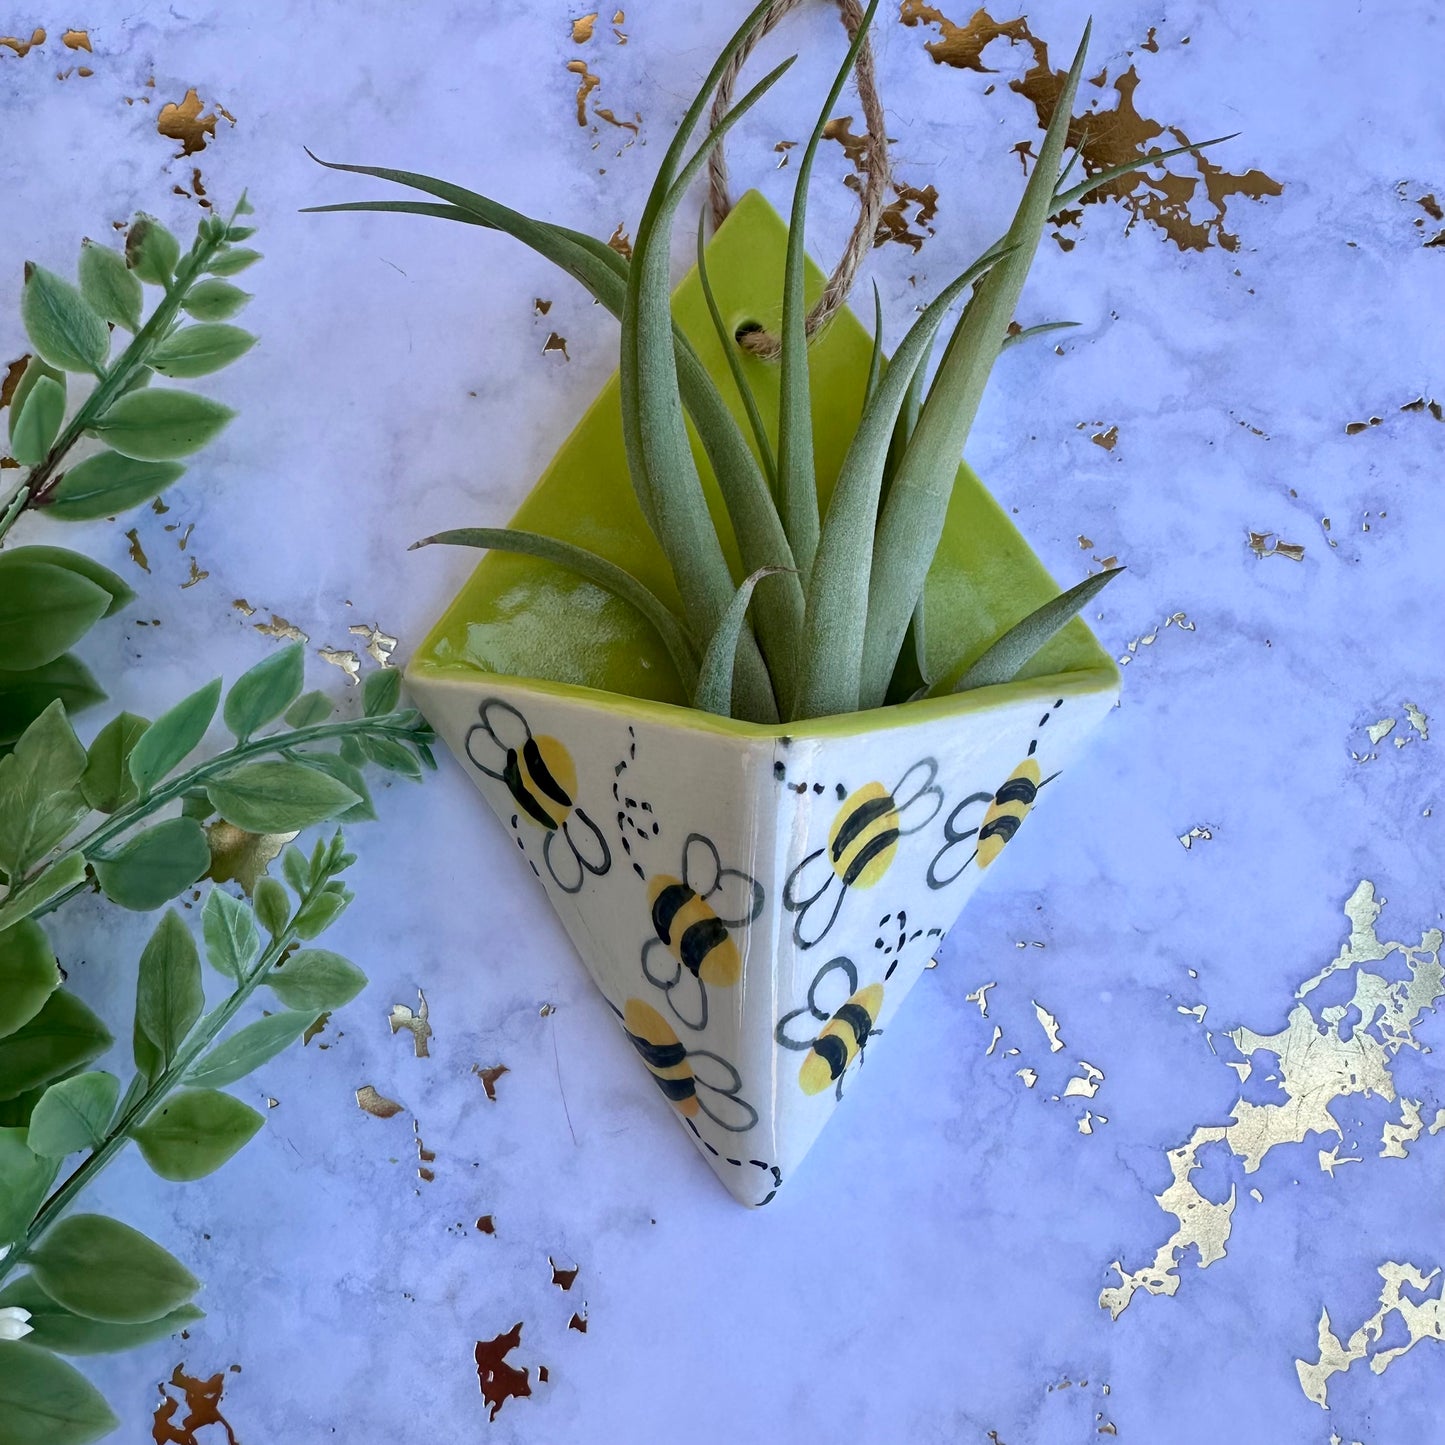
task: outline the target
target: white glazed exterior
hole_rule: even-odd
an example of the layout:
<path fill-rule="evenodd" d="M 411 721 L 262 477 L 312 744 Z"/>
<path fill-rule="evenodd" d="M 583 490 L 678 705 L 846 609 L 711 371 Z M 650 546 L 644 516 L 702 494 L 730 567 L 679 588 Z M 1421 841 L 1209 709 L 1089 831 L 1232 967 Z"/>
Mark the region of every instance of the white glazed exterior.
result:
<path fill-rule="evenodd" d="M 845 1044 L 868 1022 L 883 1032 L 989 865 L 980 866 L 973 828 L 1029 809 L 994 804 L 993 797 L 1032 753 L 1039 770 L 1038 806 L 1046 806 L 1051 782 L 1118 698 L 1114 677 L 1071 674 L 773 732 L 589 689 L 413 667 L 408 680 L 417 702 L 488 801 L 539 879 L 604 997 L 617 1013 L 647 1005 L 650 1038 L 672 1052 L 652 1056 L 674 1092 L 696 1091 L 690 1118 L 666 1104 L 734 1197 L 747 1205 L 765 1204 L 797 1168 L 837 1105 L 837 1085 L 805 1093 L 800 1067 L 828 1068 L 809 1046 L 840 1007 L 861 992 L 865 1011 L 850 1010 L 836 1030 L 847 1058 L 839 1083 L 844 1093 L 858 1084 L 860 1062 L 877 1038 L 855 1054 Z M 736 985 L 706 987 L 660 939 L 649 889 L 680 882 L 703 900 L 675 919 L 704 919 L 703 936 L 717 938 L 725 925 L 742 964 Z M 871 783 L 890 793 L 864 842 L 897 824 L 896 850 L 879 849 L 880 877 L 846 887 L 829 862 L 830 830 L 855 794 Z M 508 745 L 517 764 L 530 737 L 558 741 L 576 769 L 569 805 L 540 799 L 561 821 L 551 830 L 529 817 L 505 779 Z M 801 906 L 821 882 L 826 885 L 815 904 Z M 522 778 L 523 792 L 541 792 L 534 779 Z"/>

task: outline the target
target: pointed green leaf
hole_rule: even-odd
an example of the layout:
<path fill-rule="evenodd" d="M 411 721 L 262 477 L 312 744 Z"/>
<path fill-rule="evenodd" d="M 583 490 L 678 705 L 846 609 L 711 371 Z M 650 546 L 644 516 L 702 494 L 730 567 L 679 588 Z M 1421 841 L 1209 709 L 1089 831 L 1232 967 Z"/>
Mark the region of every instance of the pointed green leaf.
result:
<path fill-rule="evenodd" d="M 60 973 L 46 935 L 37 923 L 25 918 L 0 931 L 0 1038 L 10 1035 L 36 1016 L 60 983 Z"/>
<path fill-rule="evenodd" d="M 100 373 L 109 350 L 109 331 L 105 323 L 76 288 L 45 268 L 27 262 L 21 307 L 25 328 L 40 355 L 52 365 L 66 371 Z"/>
<path fill-rule="evenodd" d="M 77 1151 L 95 1148 L 106 1136 L 120 1092 L 119 1079 L 105 1071 L 89 1071 L 58 1081 L 47 1089 L 35 1107 L 30 1121 L 27 1142 L 33 1152 L 41 1157 L 62 1158 Z"/>
<path fill-rule="evenodd" d="M 115 451 L 103 451 L 79 463 L 64 473 L 45 506 L 46 515 L 60 520 L 77 521 L 111 516 L 152 499 L 181 476 L 185 469 L 182 463 L 144 461 L 124 456 Z"/>
<path fill-rule="evenodd" d="M 121 253 L 87 239 L 83 240 L 78 270 L 81 293 L 102 320 L 116 323 L 133 333 L 139 328 L 143 297 L 143 289 L 139 279 L 127 266 Z"/>
<path fill-rule="evenodd" d="M 132 777 L 143 796 L 168 774 L 199 744 L 215 713 L 221 694 L 221 681 L 218 677 L 178 703 L 154 721 L 131 750 L 129 765 Z"/>
<path fill-rule="evenodd" d="M 24 1235 L 49 1191 L 59 1168 L 59 1161 L 36 1154 L 26 1142 L 27 1127 L 0 1127 L 0 1248 L 4 1248 Z M 0 1430 L 3 1430 L 3 1417 L 0 1417 Z"/>
<path fill-rule="evenodd" d="M 69 1356 L 85 1356 L 126 1351 L 169 1337 L 204 1318 L 204 1311 L 187 1303 L 153 1321 L 128 1324 L 119 1324 L 90 1320 L 64 1308 L 48 1296 L 33 1275 L 25 1275 L 11 1281 L 0 1292 L 0 1308 L 23 1308 L 29 1313 L 31 1334 L 25 1337 L 26 1343 Z M 40 1436 L 45 1445 L 50 1445 L 54 1436 Z"/>
<path fill-rule="evenodd" d="M 153 217 L 141 214 L 128 230 L 125 251 L 126 264 L 140 280 L 156 285 L 168 287 L 180 258 L 180 245 L 175 236 Z"/>
<path fill-rule="evenodd" d="M 199 958 L 193 938 L 177 912 L 168 910 L 145 946 L 139 964 L 133 1038 L 135 1063 L 140 1072 L 153 1081 L 167 1068 L 200 1015 L 204 1002 Z"/>
<path fill-rule="evenodd" d="M 79 788 L 86 756 L 59 702 L 54 702 L 28 727 L 10 755 L 0 759 L 0 868 L 18 880 L 71 830 L 89 809 Z"/>
<path fill-rule="evenodd" d="M 3 1423 L 5 1445 L 88 1445 L 118 1428 L 120 1422 L 97 1389 L 75 1368 L 28 1339 L 16 1342 L 0 1341 L 0 1419 Z"/>
<path fill-rule="evenodd" d="M 288 1009 L 299 1010 L 310 1015 L 338 1008 L 354 999 L 367 984 L 366 974 L 341 955 L 324 949 L 301 949 L 287 958 L 267 976 L 266 982 Z"/>
<path fill-rule="evenodd" d="M 8 424 L 10 438 L 13 443 L 20 414 L 30 393 L 42 378 L 49 378 L 64 390 L 67 384 L 64 372 L 50 365 L 42 358 L 32 353 L 25 360 L 25 366 L 11 396 Z"/>
<path fill-rule="evenodd" d="M 252 297 L 246 292 L 228 282 L 213 278 L 200 281 L 188 291 L 182 303 L 184 309 L 194 320 L 210 322 L 227 320 L 237 314 Z"/>
<path fill-rule="evenodd" d="M 392 711 L 396 708 L 400 693 L 401 675 L 396 668 L 384 667 L 368 676 L 363 686 L 363 714 L 368 717 L 375 717 Z"/>
<path fill-rule="evenodd" d="M 149 720 L 127 712 L 121 712 L 102 727 L 88 750 L 86 766 L 80 781 L 80 787 L 87 803 L 99 812 L 111 814 L 137 797 L 136 785 L 129 769 L 129 757 L 136 744 L 150 725 Z"/>
<path fill-rule="evenodd" d="M 45 459 L 60 430 L 66 406 L 66 392 L 63 386 L 51 378 L 42 376 L 31 389 L 12 418 L 12 452 L 16 460 L 25 466 L 37 466 Z"/>
<path fill-rule="evenodd" d="M 299 938 L 309 941 L 317 937 L 329 927 L 351 903 L 354 895 L 339 882 L 334 881 L 326 885 L 321 893 L 313 895 L 299 910 L 291 926 Z"/>
<path fill-rule="evenodd" d="M 69 990 L 61 988 L 52 993 L 40 1011 L 32 1019 L 0 1041 L 0 1099 L 10 1099 L 90 1063 L 109 1047 L 113 1039 L 102 1021 Z"/>
<path fill-rule="evenodd" d="M 223 712 L 224 721 L 240 743 L 258 729 L 278 717 L 297 699 L 303 686 L 304 648 L 300 642 L 292 642 L 252 667 L 235 682 L 227 695 Z"/>
<path fill-rule="evenodd" d="M 26 560 L 19 552 L 12 554 L 0 553 L 0 656 L 17 671 L 28 670 L 53 662 L 103 617 L 110 604 L 110 594 L 74 571 L 48 562 Z"/>
<path fill-rule="evenodd" d="M 217 255 L 207 268 L 210 273 L 219 276 L 230 276 L 246 269 L 262 258 L 262 254 L 252 249 L 244 248 L 228 248 Z"/>
<path fill-rule="evenodd" d="M 40 1286 L 59 1304 L 90 1319 L 119 1323 L 152 1321 L 187 1303 L 201 1284 L 177 1259 L 143 1234 L 111 1218 L 93 1214 L 68 1215 L 49 1229 L 26 1258 Z"/>
<path fill-rule="evenodd" d="M 305 750 L 291 755 L 313 768 L 318 769 L 350 789 L 356 794 L 359 801 L 336 816 L 336 821 L 341 824 L 374 820 L 376 815 L 370 792 L 360 769 L 333 753 Z"/>
<path fill-rule="evenodd" d="M 211 865 L 210 851 L 203 828 L 196 819 L 183 816 L 162 821 L 134 835 L 116 850 L 103 857 L 93 855 L 91 862 L 101 889 L 111 901 L 133 911 L 150 911 L 161 907 L 202 877 Z"/>
<path fill-rule="evenodd" d="M 103 700 L 105 694 L 87 667 L 72 654 L 65 654 L 39 668 L 13 671 L 0 669 L 0 748 L 15 741 L 40 714 L 55 701 L 60 701 L 71 716 Z"/>
<path fill-rule="evenodd" d="M 261 1115 L 240 1100 L 212 1089 L 186 1088 L 175 1094 L 132 1133 L 147 1162 L 162 1179 L 185 1183 L 204 1177 L 225 1163 L 257 1133 L 264 1121 Z M 296 1034 L 303 1030 L 311 1020 L 305 1020 Z"/>
<path fill-rule="evenodd" d="M 256 918 L 273 938 L 280 936 L 285 930 L 290 919 L 291 908 L 289 896 L 283 884 L 271 877 L 265 876 L 258 880 L 253 897 L 253 904 Z"/>
<path fill-rule="evenodd" d="M 135 592 L 118 574 L 84 554 L 65 548 L 46 545 L 29 545 L 0 552 L 0 585 L 4 582 L 6 566 L 23 561 L 44 563 L 62 568 L 82 577 L 103 589 L 110 599 L 104 617 L 113 615 L 134 599 Z"/>
<path fill-rule="evenodd" d="M 203 909 L 203 934 L 208 962 L 219 972 L 238 984 L 244 980 L 260 949 L 260 939 L 251 910 L 242 902 L 220 888 L 213 888 Z"/>
<path fill-rule="evenodd" d="M 325 693 L 320 691 L 311 691 L 301 696 L 285 713 L 285 721 L 291 729 L 300 729 L 309 727 L 324 721 L 330 716 L 333 710 L 333 703 Z"/>
<path fill-rule="evenodd" d="M 91 427 L 92 433 L 121 454 L 140 460 L 172 460 L 193 453 L 209 443 L 236 414 L 232 409 L 208 397 L 173 389 L 153 388 L 121 395 Z"/>
<path fill-rule="evenodd" d="M 0 904 L 0 930 L 13 928 L 19 922 L 37 913 L 62 895 L 83 886 L 86 875 L 86 861 L 80 853 L 71 852 L 49 864 L 28 881 L 8 894 Z"/>
<path fill-rule="evenodd" d="M 241 765 L 206 785 L 207 794 L 216 810 L 229 822 L 250 832 L 271 833 L 299 830 L 344 812 L 358 801 L 357 794 L 335 779 L 295 760 L 269 760 Z"/>
<path fill-rule="evenodd" d="M 304 1012 L 284 1012 L 264 1016 L 247 1025 L 214 1047 L 189 1070 L 186 1079 L 187 1084 L 209 1088 L 219 1088 L 236 1082 L 281 1052 L 309 1027 L 320 1010 Z"/>
<path fill-rule="evenodd" d="M 150 364 L 155 370 L 170 378 L 192 378 L 206 375 L 221 369 L 249 351 L 257 340 L 255 336 L 237 327 L 221 323 L 202 323 L 181 329 L 162 341 L 150 355 Z"/>

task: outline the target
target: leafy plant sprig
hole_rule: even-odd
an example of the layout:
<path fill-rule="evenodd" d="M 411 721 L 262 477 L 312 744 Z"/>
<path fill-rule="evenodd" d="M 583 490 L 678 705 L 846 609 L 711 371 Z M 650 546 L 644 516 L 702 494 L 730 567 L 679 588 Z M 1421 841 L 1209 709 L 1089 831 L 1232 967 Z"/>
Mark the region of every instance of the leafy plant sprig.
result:
<path fill-rule="evenodd" d="M 963 448 L 994 362 L 1007 345 L 1069 323 L 1050 322 L 1009 336 L 1008 326 L 1048 217 L 1121 176 L 1219 140 L 1154 152 L 1067 184 L 1081 147 L 1063 164 L 1089 31 L 1079 45 L 1011 228 L 921 314 L 885 369 L 877 343 L 862 417 L 825 516 L 819 517 L 812 459 L 803 279 L 808 161 L 878 5 L 871 2 L 798 169 L 785 270 L 778 435 L 764 438 L 743 369 L 731 368 L 754 434 L 746 437 L 669 313 L 670 225 L 691 180 L 730 127 L 784 72 L 780 66 L 735 105 L 686 159 L 686 149 L 722 72 L 765 21 L 772 1 L 762 0 L 724 48 L 668 148 L 639 224 L 630 262 L 597 239 L 539 221 L 449 182 L 403 170 L 321 163 L 409 186 L 434 200 L 355 202 L 309 208 L 320 211 L 383 211 L 443 218 L 506 232 L 576 277 L 622 324 L 622 421 L 632 480 L 644 515 L 669 560 L 683 605 L 682 617 L 612 565 L 559 546 L 550 558 L 630 601 L 656 626 L 663 611 L 672 619 L 658 628 L 677 661 L 679 633 L 689 658 L 730 643 L 722 623 L 744 588 L 760 575 L 776 579 L 757 589 L 737 640 L 735 687 L 700 689 L 701 675 L 677 668 L 692 703 L 756 721 L 844 713 L 918 695 L 1006 682 L 1116 571 L 1095 575 L 1024 618 L 987 648 L 988 667 L 961 658 L 930 684 L 918 664 L 924 580 L 936 551 Z M 690 416 L 719 485 L 741 556 L 744 582 L 727 574 L 683 429 L 683 410 Z M 458 529 L 426 539 L 542 554 L 534 537 L 490 529 Z M 947 310 L 971 291 L 930 383 L 931 347 Z"/>
<path fill-rule="evenodd" d="M 225 1090 L 297 1040 L 321 1013 L 350 1001 L 366 984 L 356 965 L 327 949 L 307 947 L 353 900 L 340 876 L 353 862 L 340 830 L 305 855 L 293 845 L 282 856 L 285 884 L 263 878 L 250 905 L 214 887 L 202 912 L 205 959 L 230 989 L 208 1012 L 199 951 L 179 912 L 166 912 L 140 957 L 134 1017 L 134 1073 L 123 1095 L 116 1075 L 87 1067 L 112 1042 L 102 1023 L 71 996 L 69 1042 L 52 1045 L 50 1065 L 61 1077 L 35 1086 L 27 1123 L 0 1129 L 0 1281 L 21 1266 L 27 1271 L 0 1289 L 0 1433 L 13 1445 L 82 1445 L 107 1433 L 119 1423 L 99 1392 L 62 1358 L 121 1350 L 167 1336 L 203 1316 L 193 1301 L 201 1283 L 182 1262 L 141 1233 L 106 1215 L 66 1213 L 85 1189 L 133 1141 L 158 1177 L 175 1181 L 197 1180 L 224 1164 L 261 1129 L 263 1115 Z M 229 1028 L 263 984 L 282 1008 Z M 14 1034 L 0 1044 L 0 1092 L 14 1092 Z M 57 1187 L 65 1160 L 84 1154 Z"/>

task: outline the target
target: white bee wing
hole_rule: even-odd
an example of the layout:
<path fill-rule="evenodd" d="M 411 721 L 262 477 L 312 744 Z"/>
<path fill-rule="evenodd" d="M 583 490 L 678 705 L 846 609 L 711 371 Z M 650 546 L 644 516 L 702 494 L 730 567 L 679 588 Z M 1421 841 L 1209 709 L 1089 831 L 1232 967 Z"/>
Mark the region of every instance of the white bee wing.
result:
<path fill-rule="evenodd" d="M 588 871 L 598 876 L 605 874 L 610 867 L 611 857 L 609 848 L 600 830 L 584 810 L 575 808 L 562 826 L 562 830 L 579 864 Z"/>
<path fill-rule="evenodd" d="M 503 752 L 510 749 L 520 752 L 524 744 L 532 735 L 530 727 L 523 715 L 512 705 L 500 699 L 492 698 L 483 703 L 479 711 L 482 726 L 491 736 Z"/>
<path fill-rule="evenodd" d="M 717 886 L 721 870 L 721 861 L 715 844 L 704 835 L 693 833 L 688 836 L 684 849 L 682 863 L 682 881 L 700 896 L 707 898 Z"/>
<path fill-rule="evenodd" d="M 709 1050 L 688 1053 L 688 1061 L 693 1070 L 697 1088 L 697 1098 L 702 1111 L 719 1127 L 731 1133 L 743 1133 L 754 1127 L 758 1121 L 757 1111 L 737 1094 L 741 1087 L 741 1079 L 735 1067 Z"/>
<path fill-rule="evenodd" d="M 821 1020 L 807 1005 L 784 1014 L 775 1028 L 775 1040 L 780 1046 L 796 1051 L 802 1051 L 810 1048 Z"/>
<path fill-rule="evenodd" d="M 682 973 L 681 963 L 660 939 L 653 937 L 644 944 L 641 954 L 641 962 L 644 975 L 653 986 L 666 990 L 673 988 Z"/>
<path fill-rule="evenodd" d="M 763 888 L 755 879 L 741 870 L 726 868 L 720 870 L 715 888 L 704 897 L 721 922 L 730 927 L 737 927 L 754 921 L 762 911 L 764 900 Z"/>
<path fill-rule="evenodd" d="M 508 751 L 497 741 L 495 735 L 480 721 L 471 727 L 467 733 L 465 747 L 467 756 L 480 771 L 495 779 L 502 780 Z"/>
<path fill-rule="evenodd" d="M 813 979 L 808 991 L 808 1006 L 817 1021 L 827 1021 L 858 989 L 858 976 L 856 967 L 848 957 L 838 956 L 823 965 Z"/>
<path fill-rule="evenodd" d="M 911 834 L 927 826 L 939 812 L 943 801 L 942 791 L 935 782 L 938 769 L 936 761 L 931 757 L 920 760 L 907 770 L 893 791 L 899 817 L 898 828 L 900 834 Z"/>
<path fill-rule="evenodd" d="M 667 993 L 671 1012 L 684 1026 L 698 1032 L 706 1027 L 708 1019 L 708 1000 L 706 987 L 701 980 L 683 969 Z"/>
<path fill-rule="evenodd" d="M 798 908 L 793 930 L 794 941 L 803 949 L 814 947 L 827 935 L 836 919 L 847 891 L 830 869 L 830 881 L 838 885 L 829 891 L 827 884 Z"/>
<path fill-rule="evenodd" d="M 557 886 L 567 893 L 572 894 L 579 892 L 584 880 L 583 864 L 564 827 L 562 833 L 554 830 L 548 832 L 543 846 L 544 861 L 550 874 Z"/>

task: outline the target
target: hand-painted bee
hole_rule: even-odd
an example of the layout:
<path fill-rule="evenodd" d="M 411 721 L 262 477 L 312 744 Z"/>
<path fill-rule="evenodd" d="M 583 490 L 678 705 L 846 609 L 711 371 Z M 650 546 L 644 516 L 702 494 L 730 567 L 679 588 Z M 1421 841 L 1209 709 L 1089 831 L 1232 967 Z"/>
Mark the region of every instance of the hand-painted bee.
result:
<path fill-rule="evenodd" d="M 524 716 L 511 705 L 494 697 L 480 707 L 480 722 L 471 727 L 466 740 L 467 757 L 485 774 L 504 783 L 523 817 L 546 831 L 542 857 L 556 885 L 568 894 L 580 891 L 587 872 L 600 877 L 610 869 L 610 852 L 600 831 L 584 810 L 573 805 L 577 786 L 575 765 L 566 747 L 553 737 L 534 737 Z M 566 852 L 556 844 L 559 835 L 567 844 Z"/>
<path fill-rule="evenodd" d="M 643 946 L 641 962 L 647 980 L 666 992 L 670 1008 L 678 1020 L 695 1031 L 705 1027 L 708 1019 L 708 988 L 730 988 L 741 978 L 742 957 L 730 930 L 753 922 L 762 910 L 764 899 L 762 885 L 741 870 L 722 867 L 716 845 L 696 832 L 688 836 L 683 851 L 681 879 L 661 874 L 649 881 L 648 892 L 654 936 Z"/>
<path fill-rule="evenodd" d="M 828 933 L 839 912 L 844 894 L 850 889 L 866 889 L 877 883 L 891 867 L 900 837 L 916 832 L 933 820 L 942 804 L 942 791 L 935 783 L 938 763 L 930 757 L 913 764 L 891 791 L 876 781 L 862 786 L 843 800 L 831 826 L 827 846 L 808 854 L 787 879 L 782 895 L 786 908 L 797 914 L 792 935 L 801 948 L 811 948 Z M 831 891 L 835 895 L 830 909 L 824 901 Z"/>
<path fill-rule="evenodd" d="M 700 1111 L 727 1132 L 742 1133 L 752 1129 L 759 1120 L 756 1110 L 738 1096 L 742 1081 L 735 1067 L 711 1051 L 689 1050 L 658 1011 L 645 1001 L 630 998 L 619 1013 L 625 1033 L 664 1094 L 695 1132 L 693 1121 Z"/>
<path fill-rule="evenodd" d="M 953 808 L 944 824 L 945 843 L 930 864 L 927 873 L 927 882 L 933 890 L 944 888 L 960 877 L 970 863 L 976 861 L 980 869 L 986 869 L 999 855 L 1008 841 L 1014 836 L 1036 801 L 1039 790 L 1059 774 L 1043 777 L 1035 755 L 1038 743 L 1037 734 L 1030 742 L 1026 757 L 995 792 L 977 792 L 966 797 Z M 973 852 L 951 872 L 941 876 L 939 869 L 955 846 L 977 836 Z M 965 829 L 959 827 L 969 809 L 986 804 L 981 821 L 975 826 Z M 1037 726 L 1040 731 L 1053 713 L 1045 713 Z M 1054 711 L 1063 704 L 1061 698 L 1055 705 Z"/>
<path fill-rule="evenodd" d="M 780 1045 L 791 1050 L 808 1052 L 799 1072 L 799 1083 L 804 1092 L 812 1096 L 834 1084 L 836 1098 L 841 1100 L 843 1075 L 855 1059 L 861 1059 L 867 1041 L 882 1032 L 873 1026 L 883 1005 L 884 985 L 876 982 L 859 988 L 856 969 L 850 958 L 838 957 L 821 967 L 809 988 L 807 1005 L 785 1015 L 776 1026 L 775 1039 Z M 818 987 L 836 973 L 842 973 L 849 994 L 832 1013 L 817 1003 Z M 797 1038 L 788 1026 L 804 1016 L 823 1025 L 820 1030 L 808 1024 L 805 1038 Z"/>

